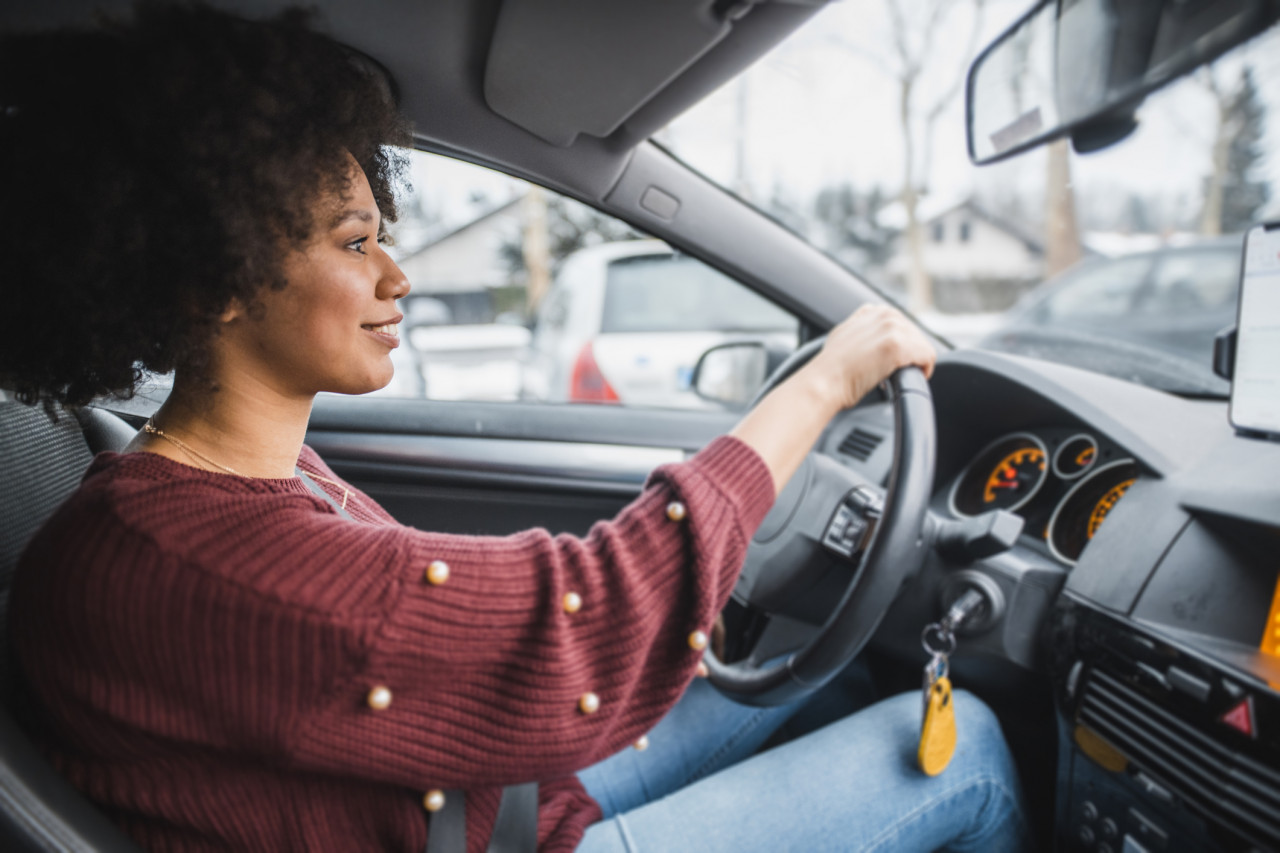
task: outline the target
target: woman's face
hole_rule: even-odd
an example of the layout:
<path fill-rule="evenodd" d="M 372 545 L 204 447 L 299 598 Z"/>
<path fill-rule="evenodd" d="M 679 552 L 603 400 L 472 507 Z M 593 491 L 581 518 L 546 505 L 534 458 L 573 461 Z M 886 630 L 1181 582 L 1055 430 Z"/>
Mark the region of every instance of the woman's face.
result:
<path fill-rule="evenodd" d="M 331 196 L 320 201 L 317 231 L 307 246 L 291 251 L 283 265 L 287 286 L 278 291 L 268 290 L 259 296 L 262 312 L 232 312 L 222 332 L 223 382 L 236 381 L 238 373 L 246 373 L 270 389 L 289 397 L 309 396 L 322 391 L 357 394 L 382 388 L 390 382 L 394 371 L 389 353 L 400 344 L 397 326 L 402 317 L 394 301 L 408 293 L 409 282 L 378 241 L 380 214 L 366 178 L 354 160 L 345 199 Z"/>

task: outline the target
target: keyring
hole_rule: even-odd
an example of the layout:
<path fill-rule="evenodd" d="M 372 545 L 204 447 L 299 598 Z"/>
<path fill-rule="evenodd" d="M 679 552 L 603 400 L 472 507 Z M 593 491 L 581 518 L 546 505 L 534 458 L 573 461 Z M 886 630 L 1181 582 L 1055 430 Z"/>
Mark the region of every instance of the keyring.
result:
<path fill-rule="evenodd" d="M 939 623 L 932 623 L 923 629 L 921 637 L 922 646 L 927 653 L 932 656 L 948 656 L 956 650 L 956 640 L 953 633 L 945 629 Z M 934 644 L 931 640 L 935 635 L 941 644 Z"/>

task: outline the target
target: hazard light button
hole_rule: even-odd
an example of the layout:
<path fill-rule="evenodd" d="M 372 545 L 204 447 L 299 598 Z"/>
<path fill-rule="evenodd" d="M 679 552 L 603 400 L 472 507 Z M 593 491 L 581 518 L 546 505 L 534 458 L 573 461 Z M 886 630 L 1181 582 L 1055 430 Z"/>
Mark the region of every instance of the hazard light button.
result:
<path fill-rule="evenodd" d="M 1223 723 L 1252 738 L 1256 739 L 1257 735 L 1254 720 L 1254 713 L 1252 697 L 1248 696 L 1219 717 L 1219 722 Z"/>

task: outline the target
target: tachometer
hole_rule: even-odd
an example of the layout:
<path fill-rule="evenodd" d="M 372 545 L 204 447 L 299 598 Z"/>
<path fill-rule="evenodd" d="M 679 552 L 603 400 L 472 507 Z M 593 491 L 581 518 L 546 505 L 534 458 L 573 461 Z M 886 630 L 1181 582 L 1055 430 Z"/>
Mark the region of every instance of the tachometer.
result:
<path fill-rule="evenodd" d="M 1074 564 L 1115 506 L 1138 478 L 1138 466 L 1133 460 L 1122 460 L 1102 467 L 1078 483 L 1064 498 L 1055 510 L 1049 524 L 1047 537 L 1050 550 L 1062 561 Z"/>
<path fill-rule="evenodd" d="M 1045 445 L 1040 439 L 1029 433 L 1018 433 L 1001 438 L 980 452 L 958 480 L 951 496 L 952 510 L 958 514 L 973 516 L 992 509 L 1016 510 L 1024 505 L 1036 494 L 1046 478 L 1047 456 Z"/>

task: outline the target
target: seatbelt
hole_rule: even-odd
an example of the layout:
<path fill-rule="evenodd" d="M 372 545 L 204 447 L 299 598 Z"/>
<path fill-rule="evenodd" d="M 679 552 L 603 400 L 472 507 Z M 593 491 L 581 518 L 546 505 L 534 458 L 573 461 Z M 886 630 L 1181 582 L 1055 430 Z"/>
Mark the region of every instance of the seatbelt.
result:
<path fill-rule="evenodd" d="M 504 788 L 487 853 L 537 853 L 538 783 L 532 782 Z M 441 809 L 432 814 L 426 853 L 466 853 L 466 837 L 465 795 L 461 790 L 445 791 L 445 803 Z M 299 466 L 294 470 L 309 490 L 329 503 L 344 518 L 351 519 L 350 514 Z"/>
<path fill-rule="evenodd" d="M 490 841 L 486 853 L 536 853 L 537 839 L 538 783 L 532 782 L 504 788 Z M 431 814 L 428 842 L 425 853 L 466 853 L 466 825 L 464 792 L 457 790 L 444 791 L 445 801 L 443 808 Z"/>
<path fill-rule="evenodd" d="M 538 797 L 538 782 L 505 787 L 490 842 L 487 849 L 488 853 L 536 853 L 537 841 Z"/>
<path fill-rule="evenodd" d="M 349 520 L 352 520 L 352 516 L 309 475 L 299 467 L 295 466 L 295 472 L 301 479 L 308 489 L 327 502 L 335 508 L 339 515 Z"/>
<path fill-rule="evenodd" d="M 467 850 L 466 837 L 465 797 L 461 790 L 445 790 L 444 795 L 444 805 L 430 816 L 428 840 L 425 853 L 463 853 Z"/>

